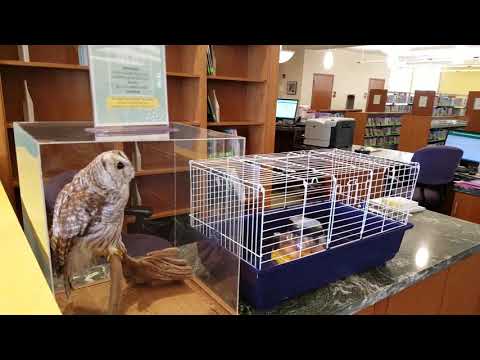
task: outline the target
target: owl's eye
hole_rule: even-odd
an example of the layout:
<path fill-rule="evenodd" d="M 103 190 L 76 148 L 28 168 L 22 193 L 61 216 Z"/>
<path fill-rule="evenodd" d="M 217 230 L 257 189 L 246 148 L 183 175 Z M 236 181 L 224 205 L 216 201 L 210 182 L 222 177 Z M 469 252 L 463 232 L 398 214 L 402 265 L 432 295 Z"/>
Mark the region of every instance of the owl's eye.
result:
<path fill-rule="evenodd" d="M 117 169 L 123 169 L 125 166 L 122 162 L 118 162 L 117 165 Z"/>

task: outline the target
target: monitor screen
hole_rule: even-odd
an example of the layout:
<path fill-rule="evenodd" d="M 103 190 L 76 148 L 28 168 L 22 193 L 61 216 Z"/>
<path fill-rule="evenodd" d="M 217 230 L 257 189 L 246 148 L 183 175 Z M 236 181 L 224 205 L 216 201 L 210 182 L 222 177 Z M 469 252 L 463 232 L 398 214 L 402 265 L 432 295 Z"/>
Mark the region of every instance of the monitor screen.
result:
<path fill-rule="evenodd" d="M 297 108 L 298 104 L 298 100 L 294 99 L 277 99 L 276 118 L 283 119 L 290 119 L 294 120 L 296 116 Z"/>
<path fill-rule="evenodd" d="M 465 131 L 449 131 L 446 140 L 445 145 L 459 148 L 463 150 L 463 154 L 462 159 L 468 161 L 476 162 L 480 162 L 480 133 L 469 132 Z"/>

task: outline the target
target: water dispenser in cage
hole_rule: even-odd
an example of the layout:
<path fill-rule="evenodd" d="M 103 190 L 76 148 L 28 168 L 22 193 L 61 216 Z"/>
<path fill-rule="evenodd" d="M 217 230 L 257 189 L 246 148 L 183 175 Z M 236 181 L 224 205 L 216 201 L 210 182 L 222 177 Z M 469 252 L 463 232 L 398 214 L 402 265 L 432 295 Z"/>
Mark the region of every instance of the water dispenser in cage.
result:
<path fill-rule="evenodd" d="M 356 272 L 381 265 L 393 257 L 398 250 L 405 231 L 412 226 L 408 222 L 408 211 L 391 205 L 388 199 L 397 198 L 411 200 L 418 175 L 419 163 L 404 163 L 337 149 L 327 151 L 305 151 L 276 154 L 256 155 L 209 161 L 191 161 L 191 210 L 190 217 L 192 227 L 220 243 L 230 251 L 235 251 L 241 259 L 241 294 L 257 308 L 267 308 L 275 305 L 282 300 L 316 288 Z"/>

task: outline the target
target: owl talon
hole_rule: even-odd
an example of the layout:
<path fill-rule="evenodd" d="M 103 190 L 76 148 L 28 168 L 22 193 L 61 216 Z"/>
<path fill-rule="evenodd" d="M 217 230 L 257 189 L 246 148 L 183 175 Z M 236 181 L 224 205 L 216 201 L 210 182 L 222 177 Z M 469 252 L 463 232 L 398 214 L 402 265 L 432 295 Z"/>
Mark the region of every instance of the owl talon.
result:
<path fill-rule="evenodd" d="M 116 255 L 121 259 L 123 259 L 124 254 L 120 249 L 116 248 L 109 248 L 109 253 L 107 257 L 107 261 L 111 262 L 110 261 L 112 255 Z"/>

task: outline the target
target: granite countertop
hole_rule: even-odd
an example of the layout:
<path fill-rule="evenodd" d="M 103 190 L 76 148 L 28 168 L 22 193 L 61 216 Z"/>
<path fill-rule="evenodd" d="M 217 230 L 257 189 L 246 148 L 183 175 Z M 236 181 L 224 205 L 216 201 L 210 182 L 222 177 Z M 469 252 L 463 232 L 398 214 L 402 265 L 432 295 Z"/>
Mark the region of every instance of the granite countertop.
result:
<path fill-rule="evenodd" d="M 415 226 L 405 233 L 400 250 L 394 258 L 387 262 L 385 266 L 376 268 L 363 273 L 357 274 L 336 282 L 314 291 L 286 301 L 270 311 L 256 311 L 243 302 L 240 307 L 240 314 L 270 314 L 327 315 L 336 314 L 340 315 L 353 314 L 406 288 L 442 270 L 480 250 L 480 225 L 472 223 L 431 211 L 425 211 L 411 216 L 409 221 Z"/>

